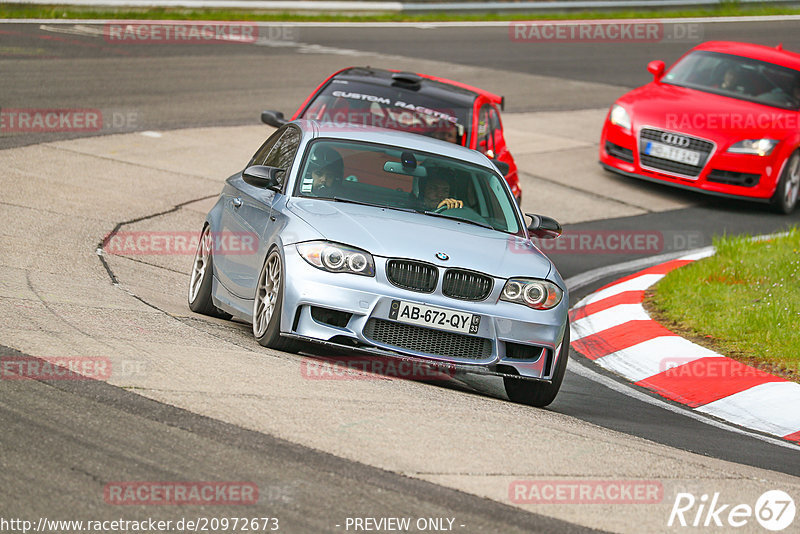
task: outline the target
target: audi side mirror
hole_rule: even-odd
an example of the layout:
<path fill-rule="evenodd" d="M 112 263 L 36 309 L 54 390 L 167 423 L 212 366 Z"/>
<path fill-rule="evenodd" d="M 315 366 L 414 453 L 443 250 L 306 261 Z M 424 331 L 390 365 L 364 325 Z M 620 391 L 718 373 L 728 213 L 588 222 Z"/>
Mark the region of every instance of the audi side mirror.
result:
<path fill-rule="evenodd" d="M 664 61 L 659 60 L 655 60 L 648 63 L 647 69 L 654 77 L 654 81 L 657 82 L 661 79 L 665 69 L 665 65 Z"/>

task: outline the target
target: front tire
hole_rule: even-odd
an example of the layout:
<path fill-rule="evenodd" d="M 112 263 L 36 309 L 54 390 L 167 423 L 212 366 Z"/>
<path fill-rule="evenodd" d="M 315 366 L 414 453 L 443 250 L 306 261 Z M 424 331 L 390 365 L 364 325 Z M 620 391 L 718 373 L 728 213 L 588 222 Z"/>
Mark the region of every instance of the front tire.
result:
<path fill-rule="evenodd" d="M 281 256 L 277 250 L 273 249 L 268 255 L 259 275 L 254 298 L 252 327 L 254 336 L 260 345 L 270 348 L 290 352 L 297 352 L 301 346 L 300 342 L 282 337 L 280 333 L 281 312 L 283 300 L 284 276 Z"/>
<path fill-rule="evenodd" d="M 541 382 L 519 378 L 504 378 L 504 386 L 509 399 L 514 402 L 539 407 L 546 407 L 554 401 L 560 389 L 565 373 L 569 354 L 570 334 L 569 325 L 567 323 L 562 341 L 557 364 L 551 383 Z"/>
<path fill-rule="evenodd" d="M 202 231 L 194 259 L 191 272 L 188 296 L 188 305 L 193 312 L 229 320 L 231 316 L 215 307 L 212 299 L 213 257 L 212 252 L 213 242 L 209 225 L 205 225 Z"/>
<path fill-rule="evenodd" d="M 796 207 L 800 190 L 800 151 L 795 151 L 788 160 L 782 173 L 771 202 L 774 209 L 780 213 L 786 214 L 790 214 Z"/>

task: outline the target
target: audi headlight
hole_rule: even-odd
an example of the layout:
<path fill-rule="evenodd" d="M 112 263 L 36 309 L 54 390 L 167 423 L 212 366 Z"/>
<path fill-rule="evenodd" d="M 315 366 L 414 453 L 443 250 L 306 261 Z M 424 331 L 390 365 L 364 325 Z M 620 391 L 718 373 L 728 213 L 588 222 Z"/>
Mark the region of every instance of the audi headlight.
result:
<path fill-rule="evenodd" d="M 507 281 L 502 291 L 500 298 L 502 300 L 515 303 L 523 304 L 535 309 L 544 310 L 552 309 L 559 304 L 563 296 L 563 290 L 550 281 L 537 279 L 525 278 L 512 278 Z"/>
<path fill-rule="evenodd" d="M 314 241 L 296 244 L 296 247 L 301 257 L 310 264 L 325 271 L 339 273 L 349 273 L 373 277 L 375 273 L 373 256 L 369 253 L 353 247 L 325 241 Z"/>
<path fill-rule="evenodd" d="M 734 144 L 726 151 L 730 153 L 743 154 L 749 154 L 763 156 L 769 155 L 778 143 L 777 140 L 766 138 L 760 139 L 747 139 Z"/>
<path fill-rule="evenodd" d="M 627 130 L 631 130 L 631 120 L 629 115 L 627 111 L 623 107 L 618 104 L 614 104 L 611 109 L 609 119 L 611 123 L 620 127 Z"/>

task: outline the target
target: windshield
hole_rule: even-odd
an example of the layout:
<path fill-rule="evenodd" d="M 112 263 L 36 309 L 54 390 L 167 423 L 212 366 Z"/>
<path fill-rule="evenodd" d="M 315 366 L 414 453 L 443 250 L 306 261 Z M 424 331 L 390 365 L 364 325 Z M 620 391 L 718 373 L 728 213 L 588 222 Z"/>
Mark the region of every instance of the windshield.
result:
<path fill-rule="evenodd" d="M 398 87 L 388 87 L 349 81 L 335 80 L 319 93 L 302 115 L 303 118 L 340 125 L 351 124 L 359 124 L 412 132 L 463 145 L 471 109 L 444 102 Z"/>
<path fill-rule="evenodd" d="M 705 51 L 697 51 L 688 55 L 678 62 L 663 78 L 664 83 L 688 87 L 785 109 L 797 109 L 800 105 L 800 72 L 773 64 L 739 56 Z"/>
<path fill-rule="evenodd" d="M 299 196 L 371 205 L 384 208 L 419 212 L 419 216 L 435 216 L 451 218 L 517 235 L 521 229 L 511 196 L 506 189 L 504 179 L 488 168 L 429 153 L 412 151 L 384 145 L 352 141 L 321 139 L 313 142 L 307 152 L 294 193 Z"/>

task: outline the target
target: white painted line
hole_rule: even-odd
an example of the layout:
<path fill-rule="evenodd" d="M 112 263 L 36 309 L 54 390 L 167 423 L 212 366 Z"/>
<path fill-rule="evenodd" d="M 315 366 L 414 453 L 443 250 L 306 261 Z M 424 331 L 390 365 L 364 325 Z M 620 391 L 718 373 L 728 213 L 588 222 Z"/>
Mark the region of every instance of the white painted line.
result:
<path fill-rule="evenodd" d="M 279 26 L 296 27 L 330 27 L 349 28 L 382 27 L 432 29 L 451 27 L 467 27 L 471 28 L 492 27 L 508 27 L 512 21 L 467 21 L 413 22 L 329 22 L 254 21 L 252 24 L 263 27 L 275 27 Z M 800 21 L 800 15 L 778 15 L 771 16 L 723 17 L 699 18 L 638 19 L 570 20 L 566 21 L 574 24 L 637 23 L 658 22 L 666 24 L 674 23 L 678 24 L 695 23 L 709 24 L 722 23 L 752 23 Z M 120 19 L 15 19 L 0 19 L 0 23 L 31 24 L 95 24 L 118 23 Z M 126 22 L 158 23 L 165 22 L 187 22 L 178 20 L 132 19 Z M 54 4 L 53 0 L 41 0 L 46 4 Z M 31 0 L 20 0 L 16 3 L 31 3 Z M 231 21 L 203 21 L 196 22 L 210 23 Z M 689 48 L 692 43 L 686 43 Z"/>
<path fill-rule="evenodd" d="M 680 260 L 695 261 L 709 257 L 714 255 L 715 251 L 714 247 L 709 247 L 698 252 L 687 255 L 680 258 Z"/>
<path fill-rule="evenodd" d="M 566 285 L 570 291 L 574 291 L 597 281 L 616 274 L 635 272 L 652 266 L 679 258 L 687 254 L 695 253 L 706 249 L 694 249 L 686 251 L 678 251 L 655 256 L 632 260 L 617 264 L 598 268 L 576 275 L 565 280 Z"/>
<path fill-rule="evenodd" d="M 606 288 L 590 295 L 581 300 L 574 308 L 578 308 L 627 291 L 641 291 L 646 289 L 658 282 L 665 275 L 661 274 L 646 274 Z"/>
<path fill-rule="evenodd" d="M 582 338 L 613 327 L 635 320 L 649 320 L 651 319 L 644 309 L 640 304 L 621 304 L 607 309 L 577 320 L 571 323 L 571 340 L 575 341 Z"/>
<path fill-rule="evenodd" d="M 800 446 L 782 439 L 766 436 L 733 426 L 727 423 L 711 418 L 704 414 L 700 414 L 683 406 L 677 406 L 651 396 L 633 388 L 630 384 L 621 382 L 599 373 L 586 364 L 571 358 L 568 368 L 571 372 L 600 384 L 616 392 L 641 402 L 655 406 L 670 412 L 675 413 L 700 422 L 710 426 L 753 438 L 769 444 L 800 452 Z"/>
<path fill-rule="evenodd" d="M 162 133 L 154 131 L 143 131 L 139 133 L 141 134 L 140 135 L 147 137 L 154 138 L 160 138 L 164 135 Z"/>
<path fill-rule="evenodd" d="M 57 4 L 63 6 L 94 7 L 114 6 L 118 8 L 123 7 L 144 7 L 214 9 L 262 9 L 284 11 L 320 11 L 324 12 L 347 11 L 377 11 L 381 12 L 396 11 L 401 11 L 404 6 L 401 2 L 366 1 L 300 0 L 249 0 L 245 1 L 229 0 L 56 0 L 4 0 L 4 3 L 15 4 Z"/>
<path fill-rule="evenodd" d="M 762 384 L 696 408 L 700 412 L 707 413 L 745 427 L 776 435 L 783 436 L 800 431 L 800 384 L 793 382 L 772 382 Z"/>
<path fill-rule="evenodd" d="M 595 363 L 634 382 L 644 379 L 663 372 L 672 367 L 707 357 L 719 357 L 717 353 L 693 343 L 679 336 L 663 336 L 648 340 L 638 344 L 597 359 Z"/>

